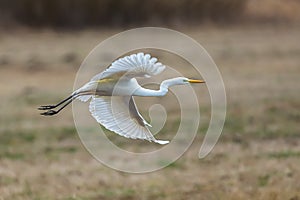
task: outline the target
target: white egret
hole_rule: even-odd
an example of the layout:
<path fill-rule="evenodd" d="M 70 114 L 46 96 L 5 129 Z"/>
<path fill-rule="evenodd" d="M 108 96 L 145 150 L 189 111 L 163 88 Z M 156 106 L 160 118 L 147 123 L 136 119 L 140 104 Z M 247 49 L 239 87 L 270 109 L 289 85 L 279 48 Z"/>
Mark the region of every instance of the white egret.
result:
<path fill-rule="evenodd" d="M 127 138 L 148 140 L 161 144 L 167 144 L 169 141 L 158 140 L 153 136 L 148 128 L 149 125 L 138 111 L 134 101 L 133 96 L 165 96 L 170 86 L 177 85 L 182 85 L 192 83 L 204 83 L 204 80 L 197 80 L 180 77 L 164 80 L 160 85 L 160 90 L 152 90 L 141 87 L 138 83 L 135 77 L 149 77 L 161 73 L 165 68 L 165 66 L 159 62 L 157 62 L 157 58 L 152 57 L 148 54 L 140 53 L 136 53 L 119 59 L 113 62 L 107 69 L 93 77 L 90 81 L 75 91 L 67 98 L 55 105 L 42 106 L 37 109 L 42 110 L 48 110 L 40 114 L 47 116 L 54 115 L 58 113 L 75 99 L 85 102 L 91 99 L 89 107 L 90 112 L 97 122 L 104 126 L 107 129 Z M 62 106 L 57 110 L 52 110 L 60 106 Z"/>

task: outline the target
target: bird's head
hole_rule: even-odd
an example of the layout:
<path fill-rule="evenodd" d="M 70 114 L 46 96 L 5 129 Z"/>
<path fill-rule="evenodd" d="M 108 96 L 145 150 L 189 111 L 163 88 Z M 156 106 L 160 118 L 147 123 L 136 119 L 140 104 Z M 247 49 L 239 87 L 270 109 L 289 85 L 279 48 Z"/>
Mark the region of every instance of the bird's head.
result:
<path fill-rule="evenodd" d="M 164 87 L 168 87 L 176 85 L 183 85 L 195 83 L 205 83 L 205 81 L 203 80 L 194 79 L 190 79 L 185 77 L 177 77 L 175 78 L 169 79 L 162 82 L 162 86 Z"/>

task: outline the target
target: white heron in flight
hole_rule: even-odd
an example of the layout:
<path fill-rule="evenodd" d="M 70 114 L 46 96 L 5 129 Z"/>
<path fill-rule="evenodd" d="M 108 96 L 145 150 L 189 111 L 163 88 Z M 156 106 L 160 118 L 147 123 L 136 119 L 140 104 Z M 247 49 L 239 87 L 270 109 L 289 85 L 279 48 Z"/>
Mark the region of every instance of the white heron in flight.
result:
<path fill-rule="evenodd" d="M 68 97 L 55 105 L 40 106 L 38 110 L 48 110 L 45 112 L 41 113 L 41 115 L 49 116 L 57 114 L 74 100 L 78 99 L 85 102 L 91 99 L 89 107 L 90 112 L 97 122 L 104 126 L 107 129 L 127 138 L 147 140 L 151 142 L 162 144 L 167 144 L 169 141 L 158 140 L 153 136 L 148 128 L 150 126 L 137 110 L 133 97 L 134 96 L 165 96 L 170 86 L 177 85 L 182 85 L 192 83 L 205 83 L 201 80 L 189 79 L 184 77 L 180 77 L 164 80 L 160 85 L 160 90 L 152 90 L 141 87 L 138 83 L 135 77 L 149 77 L 161 73 L 166 67 L 159 62 L 157 62 L 157 58 L 152 57 L 148 54 L 140 53 L 136 53 L 119 59 L 113 62 L 107 69 L 93 77 L 90 81 L 75 91 Z M 52 110 L 60 106 L 62 106 L 57 110 Z"/>

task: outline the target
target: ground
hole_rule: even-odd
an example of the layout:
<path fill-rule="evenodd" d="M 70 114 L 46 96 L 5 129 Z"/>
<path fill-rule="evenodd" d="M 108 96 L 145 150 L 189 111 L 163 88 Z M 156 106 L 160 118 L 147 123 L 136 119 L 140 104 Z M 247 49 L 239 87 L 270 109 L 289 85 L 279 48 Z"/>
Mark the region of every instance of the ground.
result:
<path fill-rule="evenodd" d="M 300 53 L 299 41 L 300 29 L 296 27 L 273 26 L 245 27 L 241 26 L 217 28 L 207 26 L 190 29 L 180 30 L 202 44 L 217 64 L 223 77 L 226 89 L 228 102 L 226 123 L 221 137 L 212 153 L 204 159 L 200 160 L 197 155 L 209 117 L 209 96 L 203 88 L 195 87 L 204 94 L 200 102 L 203 108 L 203 123 L 193 144 L 181 158 L 166 168 L 155 172 L 137 175 L 118 172 L 99 163 L 89 154 L 81 143 L 74 126 L 71 107 L 58 116 L 47 118 L 40 115 L 36 108 L 41 105 L 57 102 L 71 92 L 77 71 L 82 61 L 92 48 L 104 39 L 122 30 L 94 30 L 62 32 L 47 30 L 35 31 L 24 29 L 0 31 L 0 89 L 1 93 L 0 136 L 0 199 L 213 199 L 286 199 L 295 200 L 300 199 L 300 186 L 298 181 L 300 177 L 300 126 L 300 97 L 299 93 Z M 125 148 L 131 145 L 126 139 L 122 144 Z M 174 116 L 178 115 L 175 108 Z"/>

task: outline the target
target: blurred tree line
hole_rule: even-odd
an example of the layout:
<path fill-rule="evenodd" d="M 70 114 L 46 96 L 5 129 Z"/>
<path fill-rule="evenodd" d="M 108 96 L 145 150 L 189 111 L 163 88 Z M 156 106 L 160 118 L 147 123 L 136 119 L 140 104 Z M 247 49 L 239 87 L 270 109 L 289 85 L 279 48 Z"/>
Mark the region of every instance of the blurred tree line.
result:
<path fill-rule="evenodd" d="M 101 26 L 117 26 L 140 25 L 170 24 L 178 22 L 188 23 L 195 23 L 208 21 L 211 22 L 233 22 L 239 20 L 245 8 L 246 0 L 0 0 L 0 22 L 5 23 L 14 23 L 31 26 L 70 27 Z"/>

